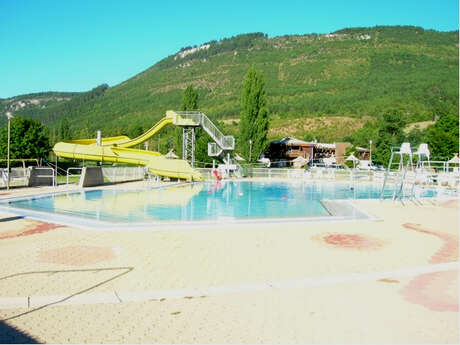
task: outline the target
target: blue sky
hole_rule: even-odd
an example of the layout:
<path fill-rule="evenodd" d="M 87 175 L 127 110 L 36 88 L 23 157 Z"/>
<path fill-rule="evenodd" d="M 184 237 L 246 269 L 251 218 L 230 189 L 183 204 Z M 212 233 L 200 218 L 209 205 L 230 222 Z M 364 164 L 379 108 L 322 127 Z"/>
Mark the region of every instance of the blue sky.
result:
<path fill-rule="evenodd" d="M 328 33 L 347 27 L 386 25 L 414 25 L 441 31 L 458 30 L 458 0 L 385 0 L 269 1 L 247 0 L 217 1 L 115 0 L 0 0 L 0 98 L 41 91 L 85 91 L 103 83 L 113 86 L 143 71 L 161 59 L 177 52 L 180 48 L 249 32 L 264 32 L 270 37 L 287 34 Z"/>

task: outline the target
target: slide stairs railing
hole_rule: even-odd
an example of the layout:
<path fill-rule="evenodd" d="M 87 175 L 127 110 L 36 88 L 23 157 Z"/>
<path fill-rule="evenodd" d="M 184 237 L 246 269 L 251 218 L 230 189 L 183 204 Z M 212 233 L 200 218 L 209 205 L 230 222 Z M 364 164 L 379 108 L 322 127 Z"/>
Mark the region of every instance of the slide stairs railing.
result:
<path fill-rule="evenodd" d="M 227 151 L 234 150 L 235 144 L 235 140 L 233 136 L 225 136 L 204 113 L 199 112 L 183 111 L 176 112 L 179 116 L 176 117 L 174 124 L 177 126 L 187 127 L 192 126 L 201 126 L 212 139 L 216 145 L 213 145 L 211 150 L 208 144 L 208 154 L 211 156 L 216 156 L 220 155 L 223 151 Z"/>

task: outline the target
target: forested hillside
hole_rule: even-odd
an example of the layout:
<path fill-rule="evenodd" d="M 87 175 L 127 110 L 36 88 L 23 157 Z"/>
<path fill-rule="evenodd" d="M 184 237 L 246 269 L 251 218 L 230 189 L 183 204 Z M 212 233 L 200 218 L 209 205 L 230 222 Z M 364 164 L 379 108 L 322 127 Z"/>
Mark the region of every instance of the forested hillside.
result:
<path fill-rule="evenodd" d="M 70 124 L 74 137 L 93 136 L 96 129 L 102 129 L 103 135 L 134 134 L 148 128 L 165 114 L 166 109 L 178 109 L 181 103 L 182 93 L 186 86 L 192 84 L 199 93 L 201 110 L 216 120 L 223 120 L 226 131 L 236 133 L 240 110 L 240 100 L 243 79 L 251 65 L 264 74 L 271 124 L 270 133 L 271 139 L 286 135 L 285 127 L 289 123 L 298 123 L 291 134 L 306 136 L 309 130 L 303 123 L 314 123 L 317 117 L 346 118 L 343 122 L 330 121 L 336 128 L 329 131 L 323 128 L 323 139 L 340 140 L 361 127 L 364 121 L 371 121 L 389 107 L 399 108 L 406 123 L 433 120 L 437 115 L 458 114 L 458 32 L 438 32 L 417 27 L 397 26 L 346 29 L 327 35 L 293 35 L 270 38 L 261 33 L 247 34 L 182 49 L 176 54 L 163 59 L 145 71 L 116 86 L 102 85 L 86 93 L 58 95 L 51 101 L 15 109 L 15 114 L 39 118 L 55 132 L 64 117 Z M 3 108 L 17 102 L 18 98 L 0 100 Z"/>

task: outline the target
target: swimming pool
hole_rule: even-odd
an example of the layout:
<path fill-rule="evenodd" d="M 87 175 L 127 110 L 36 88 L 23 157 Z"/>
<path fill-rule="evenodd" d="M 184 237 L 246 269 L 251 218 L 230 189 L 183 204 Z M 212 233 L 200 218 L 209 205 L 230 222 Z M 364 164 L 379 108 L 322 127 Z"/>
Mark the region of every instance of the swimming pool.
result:
<path fill-rule="evenodd" d="M 33 211 L 48 214 L 70 216 L 119 224 L 144 223 L 159 221 L 223 221 L 228 220 L 313 218 L 337 216 L 332 209 L 344 208 L 346 204 L 336 207 L 326 200 L 369 199 L 379 198 L 380 186 L 373 184 L 357 184 L 352 186 L 348 183 L 275 182 L 247 182 L 225 181 L 216 183 L 198 183 L 177 185 L 172 187 L 134 190 L 103 189 L 55 194 L 9 201 L 7 206 L 14 210 Z M 423 191 L 422 196 L 431 197 L 436 191 L 428 189 Z"/>

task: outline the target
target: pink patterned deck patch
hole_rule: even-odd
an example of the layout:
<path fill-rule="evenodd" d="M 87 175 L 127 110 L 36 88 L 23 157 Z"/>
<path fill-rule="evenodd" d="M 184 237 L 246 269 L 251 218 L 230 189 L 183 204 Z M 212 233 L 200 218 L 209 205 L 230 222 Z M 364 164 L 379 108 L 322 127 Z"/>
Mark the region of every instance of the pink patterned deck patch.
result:
<path fill-rule="evenodd" d="M 431 235 L 439 238 L 444 242 L 442 248 L 433 255 L 429 261 L 429 263 L 442 263 L 454 261 L 458 260 L 458 253 L 459 249 L 458 236 L 453 235 L 440 232 L 431 231 L 431 230 L 422 229 L 420 224 L 406 223 L 402 226 L 407 229 L 416 231 L 422 233 Z"/>
<path fill-rule="evenodd" d="M 383 240 L 376 239 L 369 236 L 365 236 L 360 234 L 340 234 L 328 234 L 319 236 L 315 236 L 313 239 L 321 241 L 331 246 L 342 248 L 354 249 L 363 250 L 372 250 L 381 248 L 384 244 Z"/>
<path fill-rule="evenodd" d="M 459 312 L 458 293 L 458 270 L 452 270 L 454 271 L 438 272 L 421 275 L 411 280 L 400 292 L 408 302 L 421 305 L 433 311 L 450 312 Z M 458 261 L 458 252 L 459 248 L 458 241 L 458 237 L 453 235 L 422 229 L 420 224 L 406 223 L 402 227 L 412 230 L 437 237 L 444 242 L 442 247 L 430 258 L 429 263 L 443 263 L 447 262 Z"/>
<path fill-rule="evenodd" d="M 450 200 L 443 202 L 438 205 L 442 207 L 445 208 L 458 208 L 459 206 L 459 201 L 457 200 Z"/>
<path fill-rule="evenodd" d="M 65 226 L 58 224 L 43 222 L 34 220 L 25 220 L 25 224 L 20 222 L 18 225 L 18 229 L 7 231 L 0 231 L 0 240 L 18 237 L 42 233 L 46 232 L 60 228 L 67 228 Z"/>

